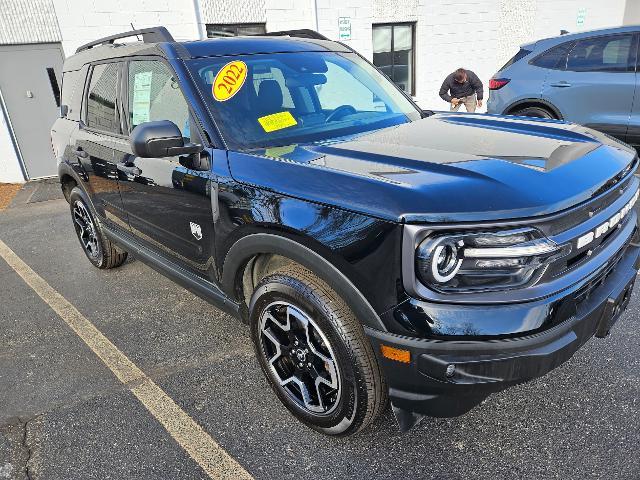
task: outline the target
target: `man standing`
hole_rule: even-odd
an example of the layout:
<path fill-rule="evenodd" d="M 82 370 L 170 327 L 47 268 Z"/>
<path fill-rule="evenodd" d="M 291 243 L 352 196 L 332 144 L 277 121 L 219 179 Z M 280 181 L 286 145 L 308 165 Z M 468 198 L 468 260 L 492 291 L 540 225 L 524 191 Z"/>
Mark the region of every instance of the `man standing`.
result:
<path fill-rule="evenodd" d="M 483 93 L 483 84 L 473 71 L 460 68 L 447 76 L 442 85 L 439 94 L 441 98 L 450 104 L 450 111 L 458 111 L 461 105 L 464 104 L 467 112 L 475 112 L 476 107 L 482 107 Z"/>

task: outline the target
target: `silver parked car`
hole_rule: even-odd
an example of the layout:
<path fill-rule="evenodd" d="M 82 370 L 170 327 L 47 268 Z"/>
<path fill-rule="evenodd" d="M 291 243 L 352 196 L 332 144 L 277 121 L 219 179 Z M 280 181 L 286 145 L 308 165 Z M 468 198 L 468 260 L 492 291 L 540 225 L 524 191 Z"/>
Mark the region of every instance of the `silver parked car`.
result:
<path fill-rule="evenodd" d="M 618 28 L 585 32 L 546 39 L 522 46 L 519 52 L 493 76 L 489 84 L 488 112 L 493 113 L 559 119 L 581 124 L 601 131 L 633 145 L 640 146 L 640 90 L 636 94 L 638 53 L 640 26 L 630 26 Z"/>

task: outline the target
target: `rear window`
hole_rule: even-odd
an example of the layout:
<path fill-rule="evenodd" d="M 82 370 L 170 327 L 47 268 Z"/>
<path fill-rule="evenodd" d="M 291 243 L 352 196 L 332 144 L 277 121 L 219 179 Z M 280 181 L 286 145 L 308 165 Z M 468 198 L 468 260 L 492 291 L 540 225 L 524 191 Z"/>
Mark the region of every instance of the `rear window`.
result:
<path fill-rule="evenodd" d="M 528 55 L 532 52 L 532 50 L 522 49 L 520 49 L 508 62 L 499 69 L 499 71 L 502 71 L 520 60 Z"/>
<path fill-rule="evenodd" d="M 550 49 L 538 56 L 530 62 L 533 65 L 543 68 L 564 70 L 566 66 L 567 56 L 574 42 L 567 42 Z"/>

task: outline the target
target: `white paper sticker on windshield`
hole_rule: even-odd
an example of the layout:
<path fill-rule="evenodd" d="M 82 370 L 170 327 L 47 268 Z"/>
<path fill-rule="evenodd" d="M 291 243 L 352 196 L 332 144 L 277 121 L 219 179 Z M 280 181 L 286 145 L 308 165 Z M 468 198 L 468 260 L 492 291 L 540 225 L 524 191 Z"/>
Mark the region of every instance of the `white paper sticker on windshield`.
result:
<path fill-rule="evenodd" d="M 136 73 L 134 77 L 133 98 L 132 112 L 133 118 L 133 125 L 138 125 L 145 122 L 148 122 L 150 117 L 150 110 L 152 71 Z"/>

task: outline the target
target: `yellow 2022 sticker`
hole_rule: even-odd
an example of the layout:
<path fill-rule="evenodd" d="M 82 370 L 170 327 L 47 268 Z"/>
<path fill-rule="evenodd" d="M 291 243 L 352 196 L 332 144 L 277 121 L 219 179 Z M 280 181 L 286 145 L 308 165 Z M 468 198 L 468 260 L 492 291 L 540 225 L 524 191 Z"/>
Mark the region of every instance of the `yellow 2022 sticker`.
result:
<path fill-rule="evenodd" d="M 212 94 L 217 101 L 226 101 L 233 97 L 242 87 L 247 77 L 247 65 L 242 61 L 237 60 L 228 63 L 222 67 L 215 77 L 212 87 Z"/>
<path fill-rule="evenodd" d="M 293 116 L 289 111 L 282 112 L 276 113 L 258 118 L 258 121 L 266 133 L 271 132 L 297 125 L 297 122 Z"/>

